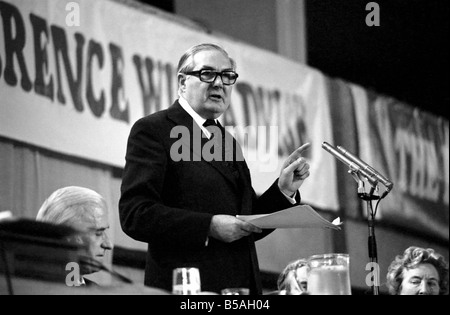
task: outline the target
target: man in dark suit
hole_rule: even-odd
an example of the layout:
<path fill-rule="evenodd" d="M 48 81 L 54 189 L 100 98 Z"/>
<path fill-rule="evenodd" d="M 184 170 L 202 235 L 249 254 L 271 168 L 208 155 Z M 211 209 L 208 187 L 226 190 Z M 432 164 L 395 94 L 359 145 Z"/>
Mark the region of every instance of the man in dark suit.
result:
<path fill-rule="evenodd" d="M 262 294 L 262 289 L 254 240 L 271 232 L 265 231 L 249 223 L 240 220 L 235 216 L 272 212 L 292 206 L 300 201 L 298 190 L 303 182 L 309 175 L 309 165 L 300 155 L 310 144 L 304 145 L 295 151 L 283 165 L 280 176 L 264 194 L 257 198 L 251 184 L 250 173 L 239 146 L 217 121 L 230 104 L 232 86 L 236 81 L 235 63 L 221 47 L 211 44 L 202 44 L 190 48 L 181 58 L 178 65 L 178 76 L 179 98 L 171 107 L 138 120 L 133 126 L 129 136 L 119 205 L 120 219 L 123 231 L 136 240 L 148 243 L 148 252 L 145 279 L 145 285 L 172 290 L 172 269 L 179 267 L 198 267 L 200 274 L 202 291 L 218 292 L 227 287 L 250 287 L 250 294 Z M 228 140 L 222 141 L 224 134 Z"/>

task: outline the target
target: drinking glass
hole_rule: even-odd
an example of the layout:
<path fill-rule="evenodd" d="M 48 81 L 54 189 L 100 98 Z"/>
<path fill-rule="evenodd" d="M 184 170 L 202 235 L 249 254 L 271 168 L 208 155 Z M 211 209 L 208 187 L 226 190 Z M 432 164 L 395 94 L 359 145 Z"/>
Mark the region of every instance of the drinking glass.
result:
<path fill-rule="evenodd" d="M 308 293 L 312 295 L 351 295 L 351 285 L 349 271 L 349 254 L 340 254 L 332 253 L 330 254 L 317 255 L 311 256 L 308 260 L 309 269 L 307 286 L 308 288 Z"/>
<path fill-rule="evenodd" d="M 173 271 L 173 278 L 172 293 L 179 295 L 198 295 L 201 291 L 201 286 L 199 270 L 198 268 L 190 267 L 185 267 L 181 268 L 175 268 Z"/>

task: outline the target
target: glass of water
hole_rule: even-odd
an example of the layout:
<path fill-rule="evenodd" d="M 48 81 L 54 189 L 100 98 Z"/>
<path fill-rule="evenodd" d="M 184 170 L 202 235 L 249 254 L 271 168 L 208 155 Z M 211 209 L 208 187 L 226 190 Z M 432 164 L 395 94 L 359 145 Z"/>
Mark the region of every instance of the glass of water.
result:
<path fill-rule="evenodd" d="M 190 267 L 184 267 L 182 268 L 175 268 L 173 271 L 173 278 L 172 293 L 179 295 L 198 295 L 201 291 L 200 273 L 198 268 Z"/>
<path fill-rule="evenodd" d="M 308 260 L 309 269 L 307 286 L 309 295 L 351 295 L 351 284 L 349 272 L 349 254 L 339 254 L 333 253 L 331 254 L 315 255 L 310 257 Z"/>

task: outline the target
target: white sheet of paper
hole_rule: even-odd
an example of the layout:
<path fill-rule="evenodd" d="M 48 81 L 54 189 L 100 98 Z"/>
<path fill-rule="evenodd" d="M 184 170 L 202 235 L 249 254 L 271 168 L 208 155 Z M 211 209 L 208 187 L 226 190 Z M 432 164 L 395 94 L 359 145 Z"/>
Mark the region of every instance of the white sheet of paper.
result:
<path fill-rule="evenodd" d="M 4 211 L 0 212 L 0 221 L 5 219 L 9 219 L 12 218 L 12 212 L 8 210 L 9 211 Z"/>
<path fill-rule="evenodd" d="M 269 214 L 259 215 L 238 215 L 237 218 L 250 223 L 261 228 L 327 228 L 339 230 L 342 223 L 338 217 L 331 223 L 317 213 L 310 205 L 299 205 Z"/>

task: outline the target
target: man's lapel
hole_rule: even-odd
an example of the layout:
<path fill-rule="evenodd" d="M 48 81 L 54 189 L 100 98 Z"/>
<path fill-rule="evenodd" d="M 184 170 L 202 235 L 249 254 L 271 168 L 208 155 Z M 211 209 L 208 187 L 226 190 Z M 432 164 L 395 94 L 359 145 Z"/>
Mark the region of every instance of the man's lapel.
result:
<path fill-rule="evenodd" d="M 189 132 L 190 137 L 187 140 L 185 137 L 181 139 L 185 145 L 189 147 L 192 153 L 191 160 L 201 163 L 206 163 L 217 170 L 238 189 L 237 182 L 231 169 L 222 162 L 213 160 L 209 161 L 205 160 L 202 155 L 202 149 L 208 141 L 218 141 L 218 139 L 207 139 L 203 132 L 190 115 L 182 108 L 177 100 L 168 110 L 167 114 L 169 119 L 177 126 L 185 126 Z M 221 146 L 221 140 L 217 145 Z"/>

